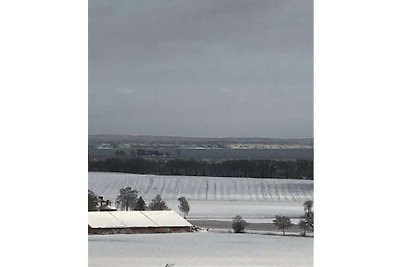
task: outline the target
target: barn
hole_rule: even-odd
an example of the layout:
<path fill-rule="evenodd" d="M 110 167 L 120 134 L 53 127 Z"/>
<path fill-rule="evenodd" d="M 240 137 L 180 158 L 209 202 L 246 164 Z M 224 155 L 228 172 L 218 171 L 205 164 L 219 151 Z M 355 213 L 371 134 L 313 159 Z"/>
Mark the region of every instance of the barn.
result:
<path fill-rule="evenodd" d="M 168 211 L 97 211 L 88 213 L 88 230 L 89 234 L 99 235 L 104 234 L 124 234 L 147 233 L 166 233 L 187 232 L 191 232 L 193 227 L 190 223 L 175 212 L 175 211 L 170 210 Z"/>

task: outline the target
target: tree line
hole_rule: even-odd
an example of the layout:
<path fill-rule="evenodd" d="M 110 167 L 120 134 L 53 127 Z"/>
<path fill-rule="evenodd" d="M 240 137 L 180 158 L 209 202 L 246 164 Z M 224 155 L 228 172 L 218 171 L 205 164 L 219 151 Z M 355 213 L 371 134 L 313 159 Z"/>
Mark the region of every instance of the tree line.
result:
<path fill-rule="evenodd" d="M 118 172 L 140 174 L 178 175 L 193 176 L 237 177 L 268 178 L 313 179 L 313 161 L 309 160 L 226 160 L 218 162 L 214 162 L 198 160 L 184 160 L 180 159 L 166 160 L 150 160 L 139 158 L 124 159 L 118 158 L 108 158 L 103 160 L 93 160 L 89 159 L 89 171 L 110 172 Z"/>
<path fill-rule="evenodd" d="M 122 211 L 135 211 L 158 210 L 170 210 L 166 203 L 162 198 L 160 194 L 157 194 L 151 201 L 148 206 L 145 202 L 141 195 L 138 198 L 138 191 L 130 187 L 120 188 L 119 194 L 115 200 L 115 204 L 116 208 L 111 207 L 112 202 L 109 200 L 104 200 L 102 196 L 98 196 L 92 191 L 88 189 L 88 211 L 114 211 L 118 209 Z M 188 215 L 190 208 L 189 204 L 184 196 L 178 197 L 179 204 L 178 208 L 183 213 L 184 219 Z"/>

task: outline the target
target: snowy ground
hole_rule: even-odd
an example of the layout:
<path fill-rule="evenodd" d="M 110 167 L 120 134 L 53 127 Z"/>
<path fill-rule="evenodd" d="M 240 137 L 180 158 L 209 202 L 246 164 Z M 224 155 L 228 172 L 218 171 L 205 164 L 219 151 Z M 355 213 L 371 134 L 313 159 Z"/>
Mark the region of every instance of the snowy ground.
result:
<path fill-rule="evenodd" d="M 247 219 L 269 219 L 273 218 L 278 214 L 294 217 L 301 217 L 304 213 L 303 202 L 280 202 L 258 201 L 189 201 L 190 207 L 189 219 L 231 219 L 238 214 Z M 170 207 L 178 212 L 178 201 L 167 201 Z"/>
<path fill-rule="evenodd" d="M 272 236 L 251 234 L 228 234 L 222 233 L 200 232 L 198 233 L 174 234 L 152 234 L 89 236 L 89 266 L 108 267 L 142 266 L 147 267 L 163 267 L 168 263 L 175 267 L 186 266 L 197 267 L 204 266 L 237 267 L 241 266 L 254 267 L 266 266 L 285 267 L 292 267 L 313 266 L 313 238 Z"/>
<path fill-rule="evenodd" d="M 271 224 L 275 218 L 256 218 L 246 217 L 246 222 L 249 223 L 269 223 Z M 226 222 L 232 222 L 232 217 L 228 217 L 222 218 L 221 217 L 217 217 L 215 218 L 219 221 Z M 291 222 L 294 224 L 298 224 L 300 220 L 300 219 L 295 218 L 291 218 Z M 209 220 L 215 220 L 211 218 L 199 218 L 204 221 Z M 198 220 L 195 218 L 187 218 L 190 220 Z"/>
<path fill-rule="evenodd" d="M 114 201 L 119 193 L 119 189 L 129 186 L 139 191 L 147 203 L 157 194 L 161 194 L 171 209 L 178 211 L 178 197 L 185 196 L 188 200 L 191 207 L 189 217 L 195 219 L 230 219 L 236 215 L 240 215 L 247 219 L 256 219 L 271 218 L 278 214 L 294 217 L 300 217 L 303 213 L 303 202 L 313 198 L 313 181 L 307 180 L 281 179 L 228 178 L 220 177 L 163 176 L 114 173 L 89 172 L 89 189 L 109 200 Z"/>

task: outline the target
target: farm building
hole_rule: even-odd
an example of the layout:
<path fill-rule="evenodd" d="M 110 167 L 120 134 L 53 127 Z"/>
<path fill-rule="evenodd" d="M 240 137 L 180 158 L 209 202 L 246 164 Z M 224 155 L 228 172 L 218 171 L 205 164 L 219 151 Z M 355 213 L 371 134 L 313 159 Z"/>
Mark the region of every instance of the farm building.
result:
<path fill-rule="evenodd" d="M 122 234 L 145 233 L 160 233 L 183 232 L 190 232 L 193 226 L 174 211 L 105 211 L 97 212 L 88 212 L 88 230 L 89 234 Z"/>

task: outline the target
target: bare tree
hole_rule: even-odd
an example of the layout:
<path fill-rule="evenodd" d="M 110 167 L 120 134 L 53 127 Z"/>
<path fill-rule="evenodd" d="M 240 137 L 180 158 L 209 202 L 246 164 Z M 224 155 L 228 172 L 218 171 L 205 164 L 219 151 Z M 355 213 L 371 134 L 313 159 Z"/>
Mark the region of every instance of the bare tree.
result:
<path fill-rule="evenodd" d="M 307 231 L 313 231 L 314 229 L 314 219 L 313 202 L 312 200 L 308 200 L 303 203 L 304 210 L 304 214 L 300 221 L 299 222 L 299 227 L 304 230 L 303 231 L 302 235 L 305 236 Z"/>
<path fill-rule="evenodd" d="M 180 196 L 182 197 L 178 198 L 179 203 L 180 203 L 178 207 L 179 207 L 179 210 L 183 213 L 184 217 L 185 218 L 186 218 L 189 212 L 190 208 L 190 206 L 187 201 L 185 197 L 184 196 Z"/>
<path fill-rule="evenodd" d="M 289 217 L 284 216 L 276 215 L 276 219 L 273 220 L 274 224 L 278 227 L 277 228 L 282 230 L 283 235 L 285 235 L 285 229 L 287 229 L 293 226 L 293 225 Z"/>

